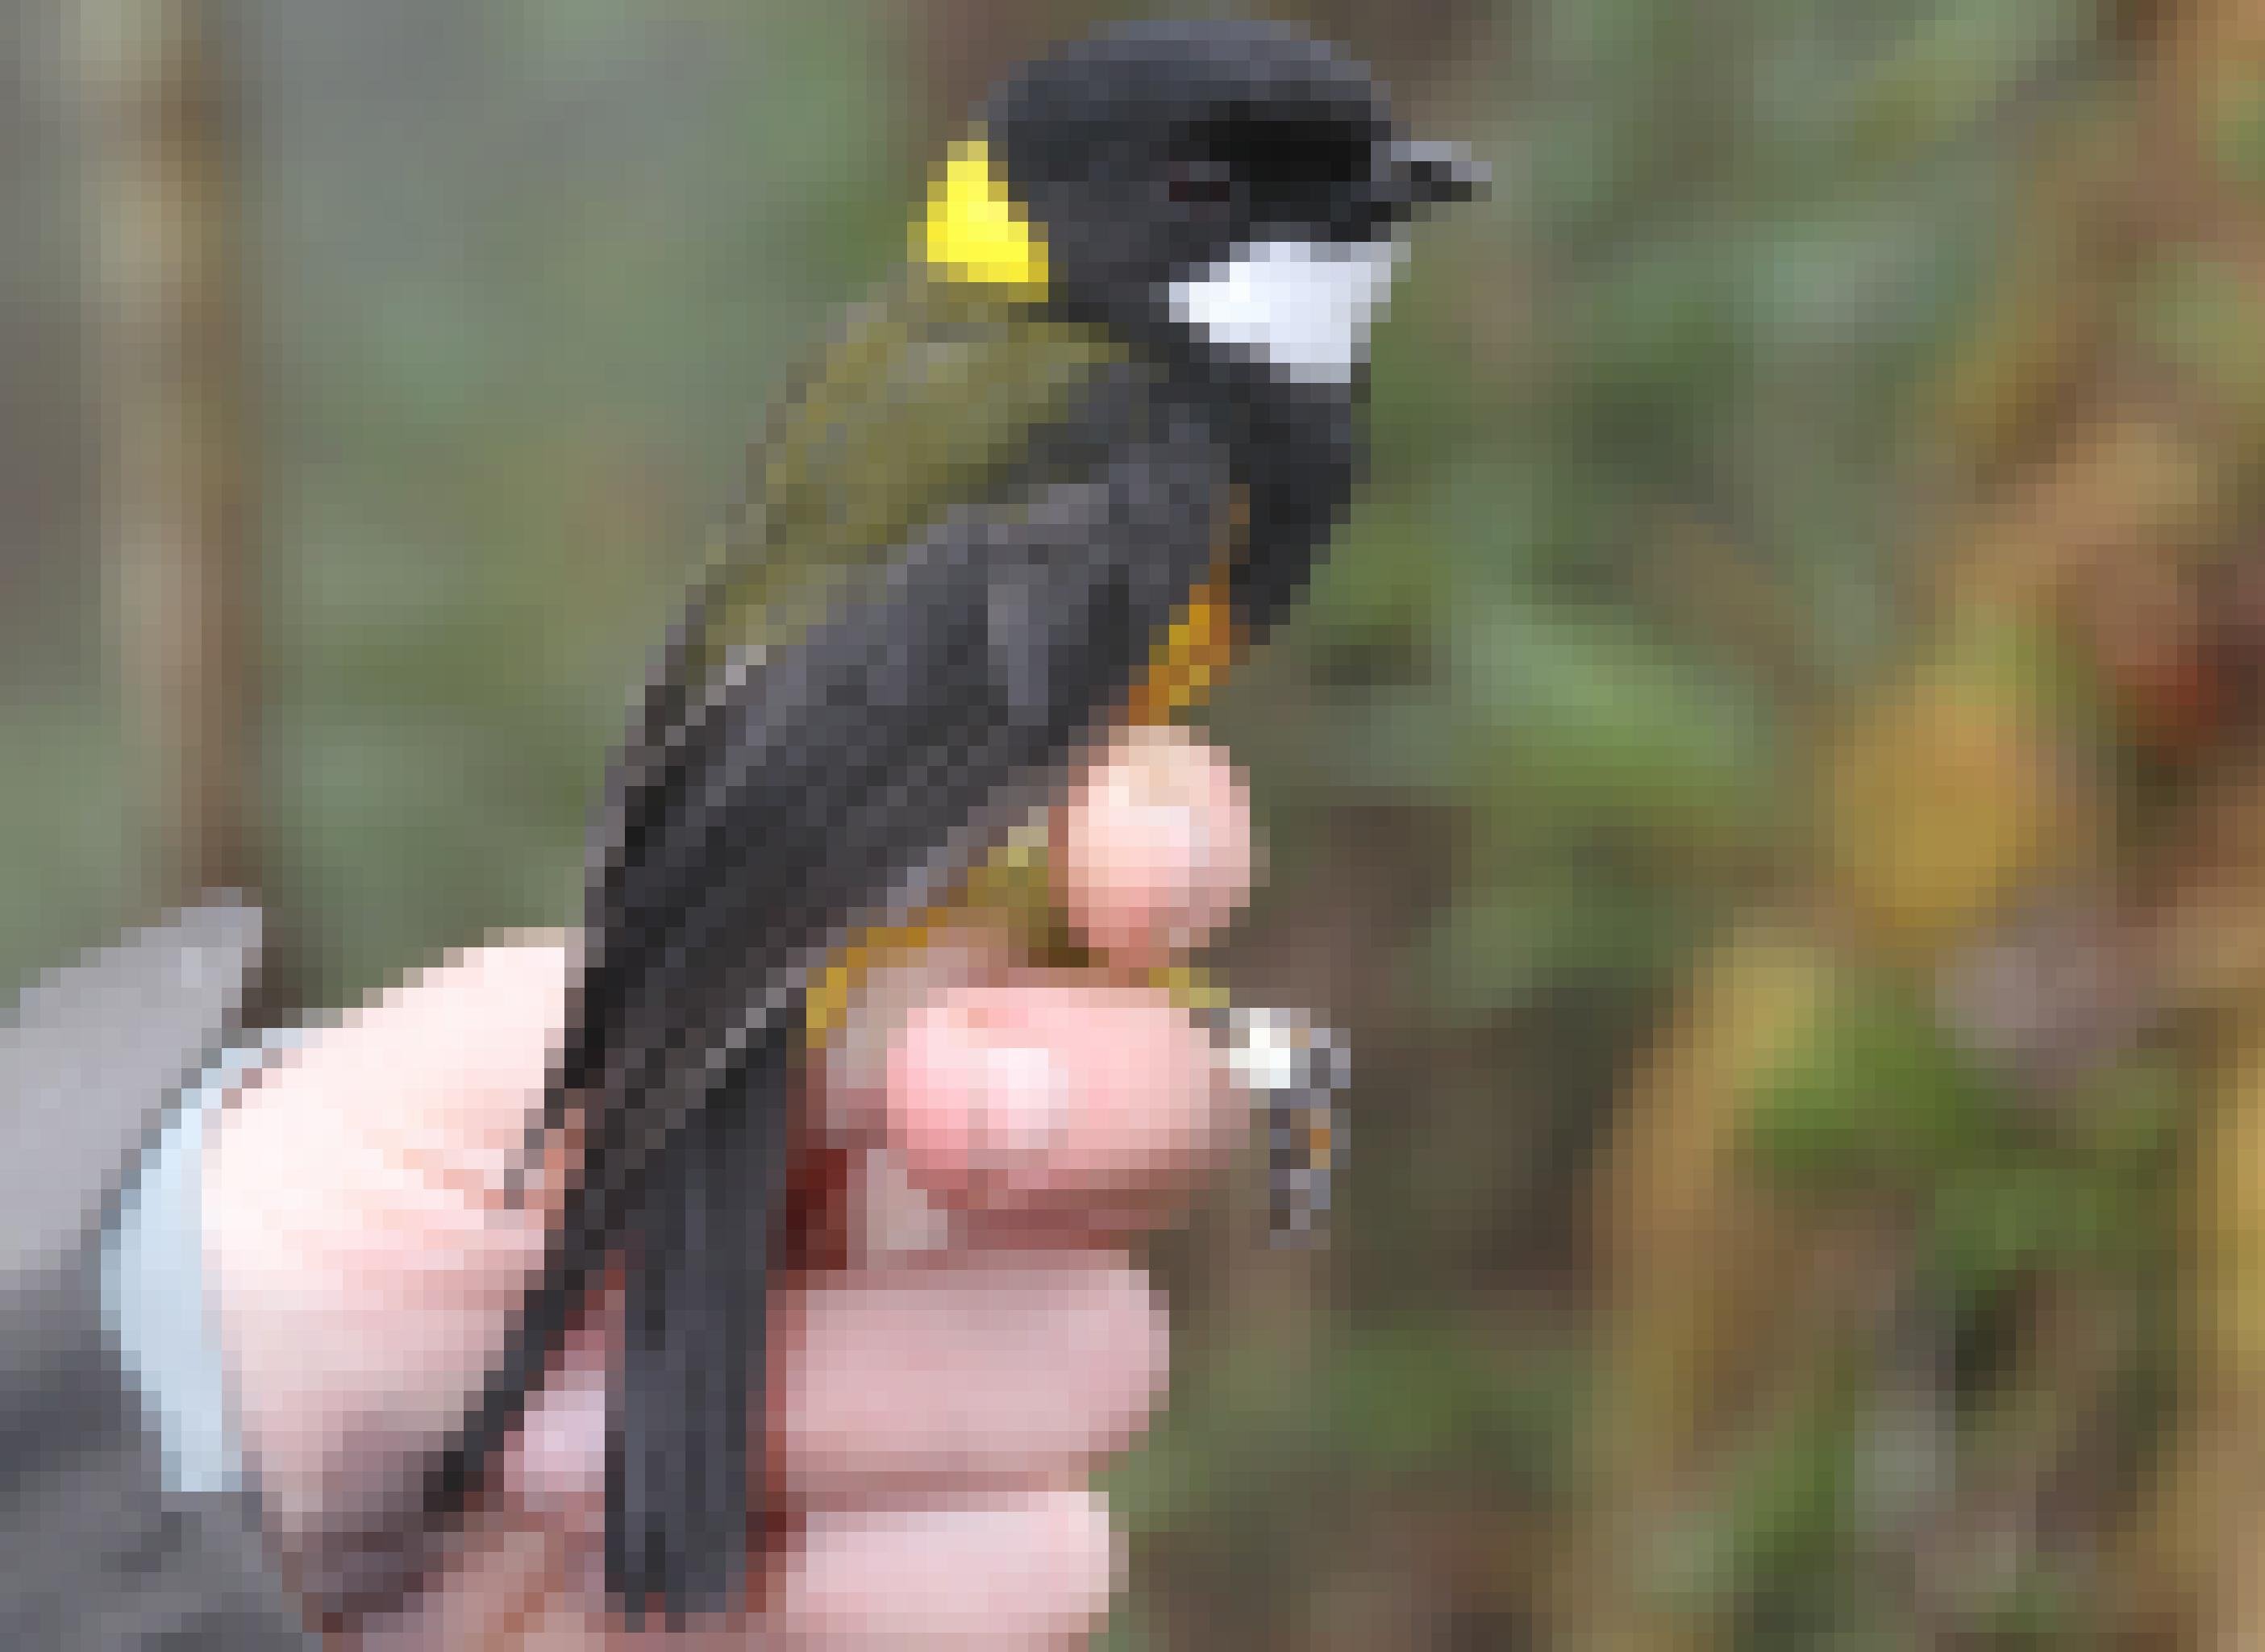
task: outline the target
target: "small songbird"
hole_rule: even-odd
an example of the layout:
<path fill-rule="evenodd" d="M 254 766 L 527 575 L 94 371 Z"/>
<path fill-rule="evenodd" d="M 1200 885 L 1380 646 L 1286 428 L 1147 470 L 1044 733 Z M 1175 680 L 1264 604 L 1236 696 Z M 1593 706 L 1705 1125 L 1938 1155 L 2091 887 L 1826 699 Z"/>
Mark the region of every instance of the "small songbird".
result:
<path fill-rule="evenodd" d="M 421 1493 L 431 1521 L 460 1517 L 598 1283 L 619 1263 L 627 1332 L 611 1378 L 605 1561 L 608 1591 L 632 1622 L 730 1610 L 743 1602 L 765 1321 L 764 1261 L 776 1251 L 797 1063 L 832 1030 L 865 962 L 958 898 L 1113 725 L 1180 715 L 1293 604 L 1357 484 L 1368 338 L 1419 212 L 1476 192 L 1482 174 L 1459 149 L 1409 139 L 1365 68 L 1292 28 L 1244 22 L 1153 22 L 1114 28 L 1028 64 L 1000 86 L 950 148 L 914 225 L 909 266 L 847 319 L 775 413 L 754 455 L 748 499 L 663 655 L 614 773 L 594 854 L 583 966 L 546 1097 L 545 1126 L 573 1128 L 581 1166 L 506 1349 Z"/>

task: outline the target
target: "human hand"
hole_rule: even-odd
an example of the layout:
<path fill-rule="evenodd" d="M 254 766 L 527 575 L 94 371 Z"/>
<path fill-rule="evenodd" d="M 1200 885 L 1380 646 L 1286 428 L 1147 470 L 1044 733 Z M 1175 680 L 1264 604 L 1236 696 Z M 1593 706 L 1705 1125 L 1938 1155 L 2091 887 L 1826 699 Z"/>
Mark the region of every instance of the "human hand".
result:
<path fill-rule="evenodd" d="M 770 1479 L 761 1620 L 704 1629 L 697 1645 L 1052 1647 L 1073 1641 L 1105 1611 L 1118 1560 L 1089 1472 L 1141 1429 L 1164 1377 L 1165 1317 L 1144 1276 L 1117 1249 L 1230 1141 L 1242 1110 L 1188 1016 L 1157 993 L 1102 974 L 1070 976 L 1019 966 L 994 935 L 973 930 L 942 940 L 914 968 L 877 979 L 815 1081 L 846 1197 L 826 1203 L 841 1224 L 771 1282 L 767 1427 Z M 483 1378 L 539 1257 L 560 1174 L 515 1205 L 505 1191 L 563 1015 L 571 958 L 556 942 L 489 946 L 421 973 L 274 1063 L 215 1123 L 204 1173 L 207 1281 L 233 1378 L 240 1431 L 287 1567 L 318 1572 L 322 1545 L 419 1471 Z M 437 1576 L 400 1619 L 339 1634 L 358 1645 L 608 1647 L 639 1640 L 606 1613 L 600 1583 L 607 1347 L 619 1305 L 612 1290 L 565 1351 Z M 1055 819 L 1053 861 L 1065 912 L 1106 961 L 1141 964 L 1204 937 L 1248 891 L 1249 811 L 1225 757 L 1171 730 L 1128 735 L 1089 770 Z"/>

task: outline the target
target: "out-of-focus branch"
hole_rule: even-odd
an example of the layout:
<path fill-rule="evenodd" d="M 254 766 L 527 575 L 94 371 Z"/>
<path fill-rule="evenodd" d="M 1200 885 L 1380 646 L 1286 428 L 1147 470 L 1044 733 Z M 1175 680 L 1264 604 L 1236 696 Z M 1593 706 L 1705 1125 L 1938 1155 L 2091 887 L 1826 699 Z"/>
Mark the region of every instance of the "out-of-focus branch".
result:
<path fill-rule="evenodd" d="M 103 520 L 115 651 L 134 745 L 145 858 L 153 896 L 171 906 L 222 888 L 263 893 L 257 816 L 256 559 L 244 321 L 246 275 L 238 119 L 215 6 L 201 0 L 83 0 L 76 11 L 94 258 L 93 328 L 101 386 Z"/>

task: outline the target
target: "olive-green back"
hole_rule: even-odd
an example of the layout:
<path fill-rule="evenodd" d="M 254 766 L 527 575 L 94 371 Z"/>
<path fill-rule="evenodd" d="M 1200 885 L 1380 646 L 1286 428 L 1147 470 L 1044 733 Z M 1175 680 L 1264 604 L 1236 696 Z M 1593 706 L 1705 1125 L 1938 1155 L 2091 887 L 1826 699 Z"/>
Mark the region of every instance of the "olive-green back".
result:
<path fill-rule="evenodd" d="M 1073 410 L 1079 390 L 1125 353 L 1097 329 L 1053 321 L 1031 308 L 913 273 L 850 314 L 841 331 L 776 411 L 754 454 L 747 511 L 724 541 L 708 581 L 700 651 L 772 644 L 792 637 L 827 610 L 847 582 L 874 569 L 948 511 L 994 499 L 1026 460 L 1034 432 Z"/>

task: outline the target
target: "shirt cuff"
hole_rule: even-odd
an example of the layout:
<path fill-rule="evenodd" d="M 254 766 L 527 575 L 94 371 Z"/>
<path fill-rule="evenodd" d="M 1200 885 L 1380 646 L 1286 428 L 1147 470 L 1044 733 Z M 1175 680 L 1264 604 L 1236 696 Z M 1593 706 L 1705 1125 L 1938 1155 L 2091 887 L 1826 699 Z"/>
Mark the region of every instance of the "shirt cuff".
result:
<path fill-rule="evenodd" d="M 232 1421 L 225 1363 L 205 1300 L 200 1188 L 206 1124 L 228 1097 L 277 1054 L 299 1041 L 298 1032 L 287 1030 L 225 1053 L 188 1084 L 123 1194 L 116 1222 L 104 1241 L 101 1267 L 104 1307 L 127 1373 L 162 1446 L 171 1489 L 183 1494 L 229 1493 L 244 1485 L 243 1466 Z"/>

